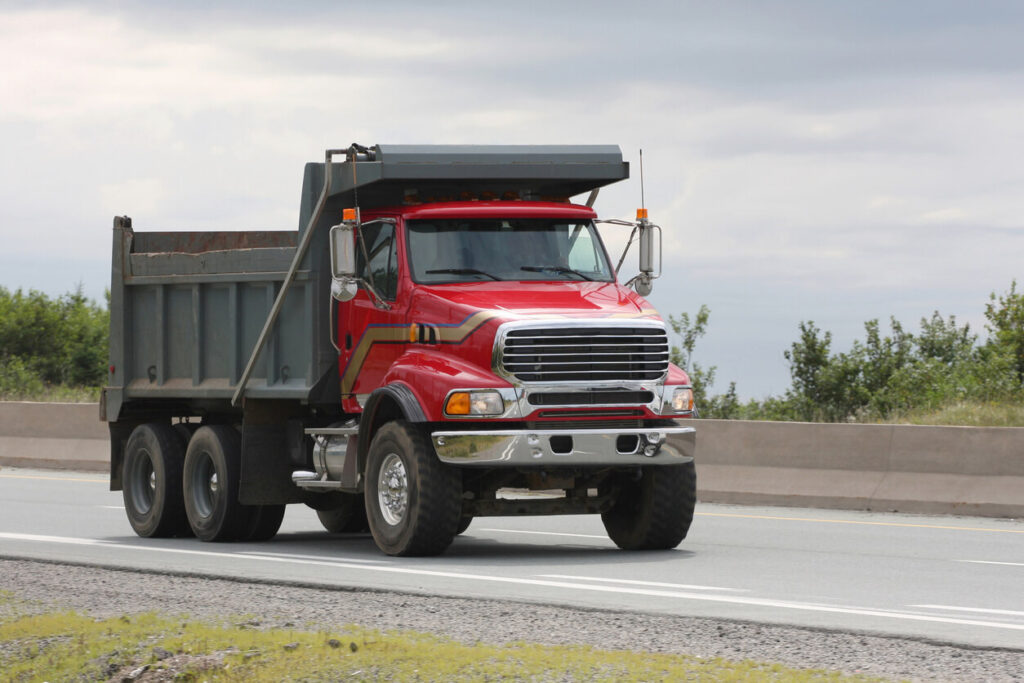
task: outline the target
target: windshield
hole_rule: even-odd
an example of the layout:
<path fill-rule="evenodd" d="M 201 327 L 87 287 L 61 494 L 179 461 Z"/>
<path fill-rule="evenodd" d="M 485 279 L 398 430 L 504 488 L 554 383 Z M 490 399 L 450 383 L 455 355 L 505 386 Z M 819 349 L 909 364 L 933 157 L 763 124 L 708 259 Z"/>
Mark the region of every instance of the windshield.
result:
<path fill-rule="evenodd" d="M 566 221 L 562 219 L 527 218 L 523 219 L 474 219 L 418 220 L 408 222 L 408 251 L 413 280 L 423 284 L 504 280 L 564 280 L 609 282 L 613 280 L 611 269 L 595 228 L 590 221 Z"/>

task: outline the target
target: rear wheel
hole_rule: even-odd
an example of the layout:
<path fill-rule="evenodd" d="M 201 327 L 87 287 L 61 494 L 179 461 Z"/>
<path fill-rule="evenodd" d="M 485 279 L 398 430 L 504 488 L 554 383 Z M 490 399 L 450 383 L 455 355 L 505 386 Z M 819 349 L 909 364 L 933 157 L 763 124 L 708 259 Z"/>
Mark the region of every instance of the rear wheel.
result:
<path fill-rule="evenodd" d="M 331 533 L 361 533 L 369 530 L 364 498 L 361 494 L 338 494 L 341 498 L 341 504 L 336 507 L 317 511 L 317 515 L 324 528 Z"/>
<path fill-rule="evenodd" d="M 169 424 L 159 423 L 147 423 L 137 427 L 132 431 L 125 449 L 122 473 L 122 491 L 125 508 L 130 524 L 138 535 L 144 537 L 163 537 L 189 534 L 189 527 L 182 496 L 182 472 L 184 457 L 184 445 L 181 438 Z"/>
<path fill-rule="evenodd" d="M 387 423 L 375 435 L 370 445 L 367 464 L 365 496 L 370 529 L 379 548 L 389 555 L 435 555 L 444 551 L 454 539 L 461 519 L 461 474 L 457 469 L 441 463 L 423 432 L 405 421 Z"/>
<path fill-rule="evenodd" d="M 241 505 L 238 501 L 240 462 L 240 437 L 234 428 L 222 425 L 202 426 L 191 438 L 186 454 L 183 477 L 184 500 L 189 522 L 195 535 L 203 541 L 228 541 L 243 538 L 249 533 L 252 514 L 256 511 L 253 507 Z"/>
<path fill-rule="evenodd" d="M 638 477 L 632 473 L 613 474 L 602 488 L 619 489 L 613 507 L 601 516 L 609 537 L 621 548 L 631 550 L 673 549 L 685 538 L 693 518 L 696 496 L 696 475 L 694 463 L 682 465 L 644 467 Z"/>
<path fill-rule="evenodd" d="M 265 541 L 274 537 L 282 524 L 286 506 L 282 504 L 266 505 L 252 506 L 249 522 L 246 530 L 241 540 L 256 541 Z"/>

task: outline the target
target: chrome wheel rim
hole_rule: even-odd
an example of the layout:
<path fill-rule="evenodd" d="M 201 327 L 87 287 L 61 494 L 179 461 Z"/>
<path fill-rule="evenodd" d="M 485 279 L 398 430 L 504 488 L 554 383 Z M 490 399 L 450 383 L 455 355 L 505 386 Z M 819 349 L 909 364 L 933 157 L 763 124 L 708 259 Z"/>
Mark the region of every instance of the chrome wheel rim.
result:
<path fill-rule="evenodd" d="M 400 456 L 394 453 L 385 456 L 380 469 L 377 483 L 378 507 L 385 522 L 393 527 L 400 524 L 404 517 L 408 507 L 408 478 L 405 466 Z"/>

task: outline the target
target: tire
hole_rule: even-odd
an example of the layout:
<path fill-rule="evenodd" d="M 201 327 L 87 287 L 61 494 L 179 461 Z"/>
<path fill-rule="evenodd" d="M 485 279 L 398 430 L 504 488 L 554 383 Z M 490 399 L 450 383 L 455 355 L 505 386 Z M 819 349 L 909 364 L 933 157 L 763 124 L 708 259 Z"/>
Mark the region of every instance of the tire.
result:
<path fill-rule="evenodd" d="M 696 496 L 696 475 L 693 462 L 683 465 L 645 467 L 638 478 L 624 474 L 613 475 L 606 485 L 619 489 L 613 508 L 602 514 L 602 520 L 609 536 L 620 548 L 627 550 L 659 550 L 675 548 L 686 536 L 693 518 Z"/>
<path fill-rule="evenodd" d="M 122 491 L 125 508 L 130 524 L 140 537 L 168 537 L 189 534 L 189 527 L 182 496 L 182 473 L 184 457 L 184 446 L 179 436 L 168 423 L 147 423 L 136 427 L 130 435 L 124 453 L 122 476 Z"/>
<path fill-rule="evenodd" d="M 370 445 L 366 469 L 365 499 L 370 530 L 378 547 L 387 554 L 397 556 L 426 556 L 440 554 L 452 543 L 461 520 L 462 494 L 461 474 L 459 470 L 441 463 L 424 433 L 405 421 L 396 421 L 384 425 L 375 435 Z"/>
<path fill-rule="evenodd" d="M 338 494 L 342 496 L 343 503 L 337 507 L 317 511 L 317 515 L 324 528 L 332 534 L 351 533 L 363 533 L 369 530 L 364 497 L 359 494 Z"/>
<path fill-rule="evenodd" d="M 240 540 L 253 541 L 268 541 L 276 535 L 282 523 L 286 506 L 282 504 L 251 506 L 255 509 L 250 512 L 250 517 L 248 527 Z"/>
<path fill-rule="evenodd" d="M 234 428 L 222 425 L 202 426 L 196 431 L 189 443 L 185 458 L 183 477 L 184 500 L 190 526 L 197 537 L 204 541 L 229 541 L 244 538 L 249 533 L 251 518 L 257 506 L 243 506 L 238 501 L 240 462 L 240 437 Z"/>
<path fill-rule="evenodd" d="M 195 423 L 189 423 L 179 422 L 173 424 L 172 427 L 179 436 L 183 439 L 185 448 L 187 449 L 188 442 L 190 441 L 192 436 L 198 428 L 200 426 Z"/>
<path fill-rule="evenodd" d="M 474 518 L 471 516 L 462 516 L 460 520 L 459 524 L 456 530 L 456 535 L 460 535 L 464 533 L 468 528 L 472 522 Z"/>

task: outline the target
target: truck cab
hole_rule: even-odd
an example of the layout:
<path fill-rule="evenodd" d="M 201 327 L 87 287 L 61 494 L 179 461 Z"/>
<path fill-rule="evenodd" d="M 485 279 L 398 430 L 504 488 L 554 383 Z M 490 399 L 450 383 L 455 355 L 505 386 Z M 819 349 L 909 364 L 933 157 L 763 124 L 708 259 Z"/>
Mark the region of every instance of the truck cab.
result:
<path fill-rule="evenodd" d="M 112 388 L 103 405 L 112 433 L 112 485 L 125 491 L 126 509 L 138 534 L 161 528 L 152 518 L 178 515 L 166 528 L 191 531 L 205 541 L 273 536 L 286 503 L 302 502 L 315 508 L 328 531 L 371 531 L 380 549 L 395 556 L 441 553 L 477 516 L 600 513 L 610 536 L 623 549 L 674 548 L 688 533 L 695 499 L 693 401 L 687 373 L 670 363 L 666 325 L 642 295 L 617 281 L 616 266 L 603 246 L 593 206 L 571 203 L 567 196 L 589 191 L 629 175 L 618 148 L 352 147 L 341 164 L 307 165 L 302 214 L 289 274 L 264 297 L 267 314 L 260 338 L 229 340 L 250 363 L 219 392 L 195 392 L 204 383 L 203 368 L 191 368 L 192 387 L 131 383 Z M 650 222 L 622 223 L 641 235 L 641 276 L 650 291 Z M 117 329 L 122 345 L 112 345 L 112 365 L 125 360 L 124 347 L 146 348 L 146 341 Z M 114 305 L 124 306 L 130 278 L 117 274 L 118 239 L 115 235 Z M 211 335 L 198 332 L 191 339 L 198 365 Z M 301 361 L 275 367 L 274 358 L 289 355 L 288 344 L 299 347 Z M 203 310 L 203 278 L 193 284 L 193 305 Z M 246 271 L 245 255 L 238 249 L 236 271 Z M 315 205 L 313 188 L 320 180 L 324 186 Z M 298 379 L 290 368 L 306 364 Z"/>

